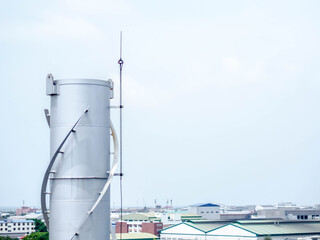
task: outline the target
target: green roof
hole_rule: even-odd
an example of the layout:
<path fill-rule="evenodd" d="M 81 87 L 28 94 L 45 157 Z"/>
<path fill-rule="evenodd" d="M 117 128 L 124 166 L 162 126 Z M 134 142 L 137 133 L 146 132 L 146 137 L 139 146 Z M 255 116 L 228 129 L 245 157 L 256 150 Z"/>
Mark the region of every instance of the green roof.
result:
<path fill-rule="evenodd" d="M 121 235 L 121 239 L 124 240 L 132 240 L 130 239 L 139 240 L 155 240 L 160 238 L 158 236 L 148 233 L 122 233 Z M 120 240 L 120 233 L 117 233 L 116 236 L 118 240 Z M 112 239 L 112 237 L 110 234 L 110 239 Z"/>
<path fill-rule="evenodd" d="M 182 213 L 181 216 L 181 220 L 191 220 L 202 219 L 202 216 L 193 214 L 191 213 Z"/>
<path fill-rule="evenodd" d="M 123 215 L 122 219 L 126 221 L 132 220 L 133 221 L 142 221 L 146 220 L 149 221 L 150 217 L 147 216 L 143 214 L 126 214 L 128 215 Z"/>
<path fill-rule="evenodd" d="M 298 234 L 296 235 L 305 234 L 320 234 L 320 221 L 277 221 L 259 220 L 257 221 L 238 221 L 232 224 L 233 225 L 245 230 L 249 231 L 259 236 L 276 235 L 291 235 Z"/>
<path fill-rule="evenodd" d="M 146 212 L 148 213 L 143 213 L 143 215 L 150 217 L 155 217 L 155 212 Z"/>
<path fill-rule="evenodd" d="M 204 232 L 208 232 L 212 230 L 216 229 L 225 225 L 227 224 L 224 222 L 218 222 L 214 223 L 210 222 L 206 223 L 198 223 L 186 222 L 184 223 L 195 228 L 199 230 Z"/>
<path fill-rule="evenodd" d="M 226 221 L 222 220 L 223 221 L 215 220 L 197 220 L 193 221 L 184 222 L 168 227 L 162 230 L 161 232 L 169 229 L 179 225 L 184 224 L 186 225 L 194 228 L 205 233 L 221 227 L 226 225 L 231 222 L 230 221 Z"/>
<path fill-rule="evenodd" d="M 242 220 L 238 221 L 216 220 L 194 220 L 186 222 L 180 223 L 180 224 L 184 224 L 199 230 L 205 233 L 213 231 L 212 234 L 214 234 L 213 230 L 229 225 L 235 226 L 250 232 L 258 236 L 265 236 L 288 235 L 302 235 L 313 234 L 320 235 L 320 221 L 296 221 L 274 220 Z M 171 226 L 163 230 L 163 231 L 173 227 L 175 227 Z"/>

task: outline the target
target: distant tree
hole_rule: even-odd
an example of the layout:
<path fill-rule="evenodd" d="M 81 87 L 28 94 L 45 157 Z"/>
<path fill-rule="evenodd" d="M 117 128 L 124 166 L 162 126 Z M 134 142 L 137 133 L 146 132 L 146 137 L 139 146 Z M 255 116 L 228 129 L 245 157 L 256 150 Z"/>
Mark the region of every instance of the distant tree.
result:
<path fill-rule="evenodd" d="M 35 223 L 35 231 L 38 232 L 47 232 L 47 228 L 45 224 L 39 219 L 30 219 L 33 220 Z"/>
<path fill-rule="evenodd" d="M 6 237 L 0 237 L 0 240 L 20 240 L 17 238 L 12 238 L 8 236 Z"/>
<path fill-rule="evenodd" d="M 49 233 L 47 232 L 34 232 L 36 233 L 31 233 L 31 234 L 23 238 L 23 240 L 49 240 Z"/>
<path fill-rule="evenodd" d="M 273 239 L 269 236 L 267 236 L 263 239 L 266 240 L 271 240 Z"/>
<path fill-rule="evenodd" d="M 8 212 L 6 215 L 2 215 L 3 220 L 4 219 L 6 219 L 11 216 L 10 215 Z"/>

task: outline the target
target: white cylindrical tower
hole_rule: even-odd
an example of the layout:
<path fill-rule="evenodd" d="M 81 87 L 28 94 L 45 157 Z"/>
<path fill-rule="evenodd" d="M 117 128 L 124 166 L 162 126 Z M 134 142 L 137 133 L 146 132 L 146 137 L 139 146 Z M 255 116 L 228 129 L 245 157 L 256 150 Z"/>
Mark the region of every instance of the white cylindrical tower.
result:
<path fill-rule="evenodd" d="M 47 93 L 51 98 L 51 110 L 47 117 L 50 128 L 50 145 L 51 159 L 42 187 L 42 206 L 46 222 L 49 226 L 50 240 L 78 240 L 109 239 L 110 233 L 110 193 L 108 189 L 98 203 L 96 203 L 108 179 L 110 167 L 110 99 L 113 95 L 113 86 L 112 81 L 85 79 L 55 80 L 50 73 L 47 78 Z M 47 208 L 46 195 L 50 195 L 50 212 Z M 50 191 L 48 194 L 47 183 L 50 179 Z M 95 206 L 95 211 L 89 212 Z"/>

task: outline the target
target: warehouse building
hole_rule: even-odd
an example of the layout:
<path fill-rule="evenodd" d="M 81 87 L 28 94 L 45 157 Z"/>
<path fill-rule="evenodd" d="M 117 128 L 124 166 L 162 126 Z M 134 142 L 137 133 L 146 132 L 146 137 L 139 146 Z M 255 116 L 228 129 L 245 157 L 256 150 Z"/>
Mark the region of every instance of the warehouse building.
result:
<path fill-rule="evenodd" d="M 216 229 L 224 226 L 232 222 L 228 221 L 214 220 L 192 220 L 194 221 L 183 222 L 174 226 L 169 227 L 161 231 L 161 232 L 160 236 L 161 240 L 180 240 L 184 239 L 193 240 L 199 240 L 206 239 L 207 235 L 208 232 L 214 229 Z"/>
<path fill-rule="evenodd" d="M 196 204 L 189 206 L 189 212 L 198 215 L 200 215 L 202 218 L 210 220 L 215 220 L 220 219 L 220 206 L 215 204 L 210 203 L 206 203 L 204 204 Z"/>
<path fill-rule="evenodd" d="M 271 237 L 272 240 L 294 240 L 305 239 L 320 240 L 319 236 L 320 234 L 320 221 L 294 221 L 272 220 L 242 220 L 229 223 L 226 224 L 220 221 L 202 222 L 190 222 L 179 224 L 170 228 L 164 229 L 161 233 L 161 240 L 181 240 L 185 239 L 192 240 L 258 240 L 263 240 L 267 237 Z"/>

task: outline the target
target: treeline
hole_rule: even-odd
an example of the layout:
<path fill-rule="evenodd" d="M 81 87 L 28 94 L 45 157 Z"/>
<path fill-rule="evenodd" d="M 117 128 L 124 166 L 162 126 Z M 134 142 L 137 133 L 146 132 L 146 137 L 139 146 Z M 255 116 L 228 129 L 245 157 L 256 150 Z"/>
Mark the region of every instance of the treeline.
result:
<path fill-rule="evenodd" d="M 35 230 L 37 231 L 26 236 L 23 240 L 49 240 L 49 233 L 47 232 L 47 228 L 46 226 L 41 220 L 37 219 L 30 219 L 33 220 L 35 223 Z"/>
<path fill-rule="evenodd" d="M 23 240 L 49 240 L 49 233 L 47 232 L 35 232 L 33 233 L 32 233 L 23 238 Z M 18 238 L 14 238 L 8 237 L 10 236 L 4 237 L 0 236 L 0 240 L 19 240 Z"/>
<path fill-rule="evenodd" d="M 17 238 L 13 238 L 6 236 L 8 237 L 4 237 L 0 236 L 0 240 L 20 240 Z"/>
<path fill-rule="evenodd" d="M 22 239 L 24 240 L 49 240 L 49 233 L 47 232 L 34 232 L 36 233 L 32 233 L 27 236 Z"/>

